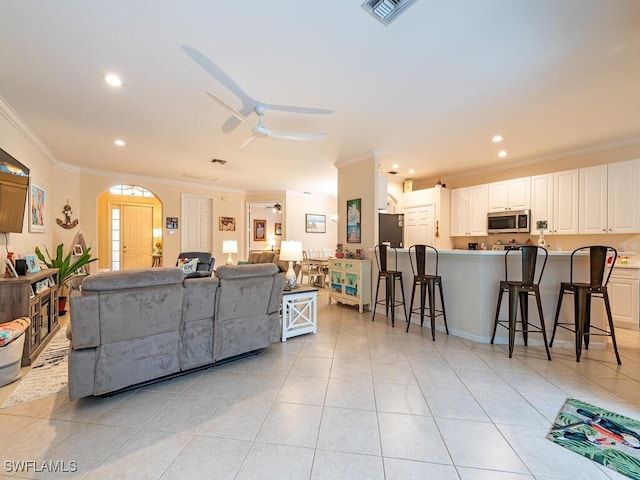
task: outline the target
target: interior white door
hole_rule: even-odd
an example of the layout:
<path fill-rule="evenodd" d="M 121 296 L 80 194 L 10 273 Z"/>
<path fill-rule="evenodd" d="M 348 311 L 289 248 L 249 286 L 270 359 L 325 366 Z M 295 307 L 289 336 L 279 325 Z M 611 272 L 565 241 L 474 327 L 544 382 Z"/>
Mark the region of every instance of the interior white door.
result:
<path fill-rule="evenodd" d="M 435 209 L 433 204 L 405 208 L 404 213 L 405 217 L 404 242 L 405 248 L 409 248 L 411 245 L 420 244 L 434 245 L 435 238 L 434 235 L 434 213 Z"/>
<path fill-rule="evenodd" d="M 213 199 L 209 197 L 183 194 L 182 199 L 182 224 L 181 251 L 185 252 L 189 251 L 208 252 L 213 253 L 212 249 L 213 241 L 212 235 L 213 231 L 212 226 Z"/>
<path fill-rule="evenodd" d="M 121 219 L 122 237 L 122 270 L 130 269 L 150 267 L 152 263 L 153 233 L 153 207 L 150 205 L 132 205 L 122 204 L 122 211 Z"/>

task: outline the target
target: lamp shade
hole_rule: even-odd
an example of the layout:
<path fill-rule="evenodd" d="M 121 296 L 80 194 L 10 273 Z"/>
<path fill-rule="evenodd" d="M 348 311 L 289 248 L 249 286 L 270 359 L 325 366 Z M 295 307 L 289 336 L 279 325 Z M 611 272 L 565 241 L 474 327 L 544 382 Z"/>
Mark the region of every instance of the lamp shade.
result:
<path fill-rule="evenodd" d="M 282 241 L 280 248 L 280 259 L 286 261 L 300 261 L 303 259 L 302 246 L 302 242 L 298 241 Z"/>
<path fill-rule="evenodd" d="M 235 240 L 224 240 L 223 243 L 222 249 L 222 253 L 238 253 L 238 248 L 237 241 Z"/>

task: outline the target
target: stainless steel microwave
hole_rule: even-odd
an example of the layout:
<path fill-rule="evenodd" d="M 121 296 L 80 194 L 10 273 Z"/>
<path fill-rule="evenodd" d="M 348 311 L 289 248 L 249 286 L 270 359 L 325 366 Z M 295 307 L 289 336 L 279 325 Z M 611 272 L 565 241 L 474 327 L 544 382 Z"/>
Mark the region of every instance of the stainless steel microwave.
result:
<path fill-rule="evenodd" d="M 530 220 L 530 210 L 522 210 L 518 211 L 493 212 L 488 213 L 488 226 L 487 230 L 489 234 L 508 233 L 530 233 L 531 229 Z"/>

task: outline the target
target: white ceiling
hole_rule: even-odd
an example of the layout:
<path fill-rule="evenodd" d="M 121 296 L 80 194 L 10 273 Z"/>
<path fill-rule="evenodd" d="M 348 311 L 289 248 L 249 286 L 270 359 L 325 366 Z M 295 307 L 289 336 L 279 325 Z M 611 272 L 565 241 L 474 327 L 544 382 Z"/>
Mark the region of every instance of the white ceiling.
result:
<path fill-rule="evenodd" d="M 85 168 L 193 181 L 246 190 L 292 190 L 335 195 L 337 174 L 333 164 L 376 152 L 384 172 L 397 162 L 400 177 L 419 178 L 487 168 L 499 164 L 551 155 L 605 143 L 640 141 L 640 0 L 419 0 L 387 28 L 361 9 L 362 0 L 282 1 L 150 0 L 104 1 L 86 0 L 3 0 L 0 15 L 0 94 L 44 142 L 57 160 Z M 191 46 L 217 65 L 250 96 L 266 103 L 332 109 L 333 115 L 315 115 L 268 111 L 264 123 L 272 129 L 328 133 L 327 139 L 310 143 L 263 138 L 239 153 L 236 149 L 251 133 L 245 124 L 226 134 L 222 128 L 230 114 L 204 94 L 209 90 L 240 110 L 240 99 L 186 54 L 182 47 Z M 110 71 L 122 75 L 124 86 L 116 91 L 105 84 L 102 77 Z M 500 147 L 490 142 L 493 134 L 505 137 Z M 128 142 L 123 149 L 112 144 L 117 137 Z M 495 155 L 502 147 L 510 153 L 505 160 Z M 227 160 L 227 165 L 210 164 L 212 157 Z"/>

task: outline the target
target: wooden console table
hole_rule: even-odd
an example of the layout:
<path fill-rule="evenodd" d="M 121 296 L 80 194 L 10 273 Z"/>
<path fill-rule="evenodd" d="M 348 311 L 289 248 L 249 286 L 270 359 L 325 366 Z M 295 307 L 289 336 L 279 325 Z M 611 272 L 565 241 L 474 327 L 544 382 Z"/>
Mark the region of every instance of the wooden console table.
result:
<path fill-rule="evenodd" d="M 58 307 L 58 287 L 57 283 L 58 269 L 46 269 L 39 272 L 15 278 L 0 278 L 0 323 L 7 322 L 19 317 L 28 317 L 32 320 L 30 326 L 26 333 L 22 361 L 22 366 L 30 365 L 43 349 L 59 328 Z"/>

